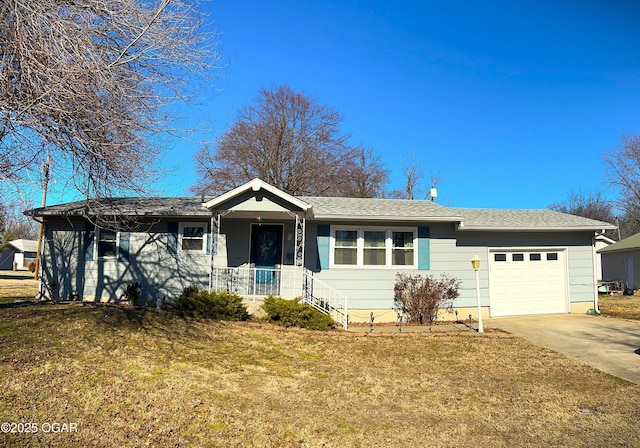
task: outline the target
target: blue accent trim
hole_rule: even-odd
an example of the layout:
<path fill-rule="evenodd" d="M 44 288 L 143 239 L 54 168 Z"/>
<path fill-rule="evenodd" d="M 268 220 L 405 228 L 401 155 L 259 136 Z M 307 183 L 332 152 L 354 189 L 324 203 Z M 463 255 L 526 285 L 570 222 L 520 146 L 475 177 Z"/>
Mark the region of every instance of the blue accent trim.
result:
<path fill-rule="evenodd" d="M 175 256 L 178 252 L 178 234 L 179 222 L 168 222 L 167 227 L 168 227 L 167 240 L 167 252 Z"/>
<path fill-rule="evenodd" d="M 84 256 L 85 261 L 89 261 L 94 260 L 94 249 L 95 231 L 95 227 L 90 221 L 86 221 L 85 225 L 84 246 L 84 252 L 85 258 Z"/>
<path fill-rule="evenodd" d="M 129 261 L 130 251 L 130 232 L 120 232 L 119 242 L 118 261 Z"/>
<path fill-rule="evenodd" d="M 318 258 L 317 267 L 320 269 L 329 269 L 330 251 L 330 225 L 318 225 L 317 230 L 318 234 L 317 235 Z"/>
<path fill-rule="evenodd" d="M 430 231 L 429 227 L 418 227 L 418 240 L 417 244 L 418 268 L 420 270 L 430 270 Z"/>

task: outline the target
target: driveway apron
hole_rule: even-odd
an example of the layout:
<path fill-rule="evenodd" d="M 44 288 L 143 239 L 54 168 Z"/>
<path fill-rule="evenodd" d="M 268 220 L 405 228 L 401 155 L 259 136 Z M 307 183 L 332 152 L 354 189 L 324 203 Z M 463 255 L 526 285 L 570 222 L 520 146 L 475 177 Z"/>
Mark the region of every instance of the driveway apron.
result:
<path fill-rule="evenodd" d="M 486 326 L 503 330 L 522 337 L 534 343 L 575 358 L 602 371 L 640 385 L 640 322 L 608 317 L 571 314 L 554 315 L 492 318 L 487 321 Z"/>

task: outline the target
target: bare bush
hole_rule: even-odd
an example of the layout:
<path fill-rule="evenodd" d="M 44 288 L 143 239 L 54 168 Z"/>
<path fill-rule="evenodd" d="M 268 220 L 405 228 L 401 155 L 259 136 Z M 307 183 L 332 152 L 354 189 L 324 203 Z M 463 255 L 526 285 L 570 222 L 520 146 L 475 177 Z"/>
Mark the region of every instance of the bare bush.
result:
<path fill-rule="evenodd" d="M 461 282 L 456 278 L 443 274 L 437 279 L 431 275 L 424 276 L 399 273 L 396 276 L 396 282 L 394 288 L 394 298 L 396 305 L 408 316 L 411 321 L 417 322 L 421 325 L 436 319 L 439 309 L 445 307 L 451 307 L 453 300 L 459 296 L 458 290 Z"/>

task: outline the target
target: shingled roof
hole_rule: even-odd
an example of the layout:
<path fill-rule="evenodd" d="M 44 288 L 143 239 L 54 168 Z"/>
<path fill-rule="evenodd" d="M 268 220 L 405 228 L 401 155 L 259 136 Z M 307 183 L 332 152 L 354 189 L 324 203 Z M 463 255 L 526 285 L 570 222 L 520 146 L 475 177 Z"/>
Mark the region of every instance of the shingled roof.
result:
<path fill-rule="evenodd" d="M 546 209 L 529 210 L 495 209 L 451 208 L 450 211 L 465 217 L 458 229 L 463 230 L 589 230 L 616 229 L 613 224 Z"/>
<path fill-rule="evenodd" d="M 423 200 L 406 200 L 332 197 L 297 197 L 311 206 L 313 219 L 319 220 L 396 221 L 449 222 L 456 223 L 460 231 L 524 231 L 528 230 L 545 231 L 590 230 L 597 231 L 616 228 L 608 223 L 544 209 L 538 210 L 521 210 L 454 208 L 444 207 L 431 201 Z M 134 198 L 128 197 L 73 202 L 34 209 L 24 213 L 33 216 L 84 216 L 102 213 L 109 215 L 164 217 L 211 217 L 211 211 L 203 205 L 203 199 L 198 197 L 168 197 Z"/>
<path fill-rule="evenodd" d="M 636 250 L 640 250 L 640 233 L 636 234 L 621 240 L 617 242 L 599 250 L 598 253 L 607 253 L 627 251 Z"/>
<path fill-rule="evenodd" d="M 363 219 L 388 220 L 392 219 L 405 220 L 424 220 L 428 218 L 433 221 L 457 221 L 463 218 L 451 209 L 430 201 L 422 200 L 408 200 L 386 199 L 331 197 L 300 197 L 300 199 L 312 205 L 315 219 Z"/>
<path fill-rule="evenodd" d="M 77 201 L 30 210 L 24 213 L 31 216 L 87 216 L 99 214 L 114 215 L 162 217 L 197 216 L 211 216 L 211 211 L 202 205 L 202 198 L 196 197 L 122 197 L 120 198 L 106 198 L 91 200 Z"/>

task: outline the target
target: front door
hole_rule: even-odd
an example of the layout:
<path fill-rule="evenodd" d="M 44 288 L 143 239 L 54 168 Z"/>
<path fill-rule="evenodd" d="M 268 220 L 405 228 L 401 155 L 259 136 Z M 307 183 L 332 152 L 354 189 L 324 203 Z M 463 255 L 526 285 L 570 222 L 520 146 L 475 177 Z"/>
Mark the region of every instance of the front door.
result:
<path fill-rule="evenodd" d="M 635 289 L 634 267 L 633 258 L 626 258 L 624 259 L 626 275 L 626 280 L 627 288 L 631 289 Z"/>
<path fill-rule="evenodd" d="M 254 285 L 255 283 L 254 293 L 259 294 L 279 294 L 279 280 L 280 274 L 277 268 L 282 262 L 282 247 L 283 225 L 257 225 L 253 224 L 251 231 L 251 248 L 250 261 L 255 268 Z"/>

